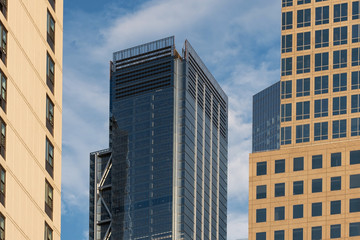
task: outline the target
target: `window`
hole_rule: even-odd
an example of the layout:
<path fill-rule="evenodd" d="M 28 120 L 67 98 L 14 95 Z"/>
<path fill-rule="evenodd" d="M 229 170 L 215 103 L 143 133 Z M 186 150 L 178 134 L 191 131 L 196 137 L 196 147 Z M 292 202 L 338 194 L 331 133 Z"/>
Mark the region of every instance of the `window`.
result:
<path fill-rule="evenodd" d="M 359 66 L 360 64 L 359 65 L 360 61 L 360 48 L 353 48 L 352 51 L 352 66 Z"/>
<path fill-rule="evenodd" d="M 53 189 L 49 182 L 47 181 L 45 181 L 45 211 L 50 218 L 51 219 L 52 219 L 53 211 Z"/>
<path fill-rule="evenodd" d="M 294 181 L 293 184 L 293 195 L 299 195 L 303 194 L 304 190 L 304 181 Z"/>
<path fill-rule="evenodd" d="M 284 145 L 291 144 L 291 127 L 282 127 L 281 130 L 281 145 Z"/>
<path fill-rule="evenodd" d="M 347 50 L 338 50 L 333 52 L 333 69 L 343 68 L 347 67 Z"/>
<path fill-rule="evenodd" d="M 330 237 L 333 238 L 340 238 L 341 236 L 341 224 L 337 224 L 335 225 L 331 225 L 330 228 Z"/>
<path fill-rule="evenodd" d="M 305 32 L 303 33 L 297 33 L 297 51 L 307 50 L 310 49 L 311 45 L 309 44 L 311 43 L 310 39 L 311 33 L 309 32 Z"/>
<path fill-rule="evenodd" d="M 333 77 L 333 92 L 347 91 L 347 73 L 342 73 L 340 74 L 334 74 Z"/>
<path fill-rule="evenodd" d="M 339 138 L 343 138 L 346 137 L 346 119 L 342 120 L 337 120 L 333 121 L 333 139 Z"/>
<path fill-rule="evenodd" d="M 314 126 L 314 141 L 327 140 L 328 138 L 328 122 L 322 122 L 320 123 L 315 123 Z"/>
<path fill-rule="evenodd" d="M 306 27 L 311 25 L 311 9 L 304 9 L 302 10 L 298 10 L 297 13 L 297 28 Z"/>
<path fill-rule="evenodd" d="M 293 219 L 303 218 L 303 204 L 298 204 L 300 205 L 293 205 Z"/>
<path fill-rule="evenodd" d="M 356 174 L 354 175 L 350 175 L 350 189 L 359 188 L 360 188 L 360 174 Z"/>
<path fill-rule="evenodd" d="M 276 221 L 280 220 L 284 220 L 285 218 L 285 207 L 275 207 L 275 215 L 274 219 L 275 218 L 274 220 Z"/>
<path fill-rule="evenodd" d="M 334 116 L 344 114 L 346 114 L 347 102 L 347 97 L 345 96 L 341 96 L 343 97 L 334 97 L 333 100 L 333 114 Z"/>
<path fill-rule="evenodd" d="M 281 84 L 281 99 L 285 99 L 293 97 L 292 96 L 292 82 L 291 80 L 289 81 L 282 81 Z"/>
<path fill-rule="evenodd" d="M 290 12 L 283 12 L 282 15 L 282 30 L 292 29 L 293 19 L 293 14 L 290 10 Z"/>
<path fill-rule="evenodd" d="M 262 209 L 257 209 L 256 212 L 256 221 L 257 223 L 266 222 L 266 208 Z"/>
<path fill-rule="evenodd" d="M 350 223 L 349 226 L 349 236 L 352 237 L 356 236 L 360 236 L 360 222 L 355 222 L 357 223 Z"/>
<path fill-rule="evenodd" d="M 283 58 L 282 61 L 281 70 L 282 76 L 292 75 L 292 59 L 291 57 L 289 58 Z"/>
<path fill-rule="evenodd" d="M 317 202 L 319 203 L 312 203 L 312 217 L 322 216 L 322 202 Z"/>
<path fill-rule="evenodd" d="M 0 240 L 5 240 L 5 216 L 4 218 L 3 214 L 0 213 Z"/>
<path fill-rule="evenodd" d="M 45 221 L 45 240 L 53 240 L 53 231 L 47 223 Z"/>
<path fill-rule="evenodd" d="M 298 158 L 294 158 L 293 161 L 293 171 L 300 171 L 304 170 L 304 158 L 302 157 L 296 157 Z"/>
<path fill-rule="evenodd" d="M 355 43 L 360 42 L 360 24 L 355 24 L 357 25 L 353 25 L 352 28 L 352 43 Z"/>
<path fill-rule="evenodd" d="M 359 89 L 360 89 L 360 80 L 359 82 L 360 76 L 360 71 L 354 71 L 356 72 L 352 72 L 352 90 Z"/>
<path fill-rule="evenodd" d="M 360 95 L 352 95 L 351 98 L 351 113 L 355 113 L 360 112 Z"/>
<path fill-rule="evenodd" d="M 352 119 L 351 120 L 351 136 L 360 136 L 360 118 L 354 118 Z"/>
<path fill-rule="evenodd" d="M 341 190 L 341 176 L 337 176 L 339 177 L 331 177 L 331 191 L 336 191 Z"/>
<path fill-rule="evenodd" d="M 0 96 L 1 94 L 0 98 L 1 104 L 0 102 L 1 108 L 2 108 L 4 112 L 6 112 L 6 108 L 7 92 L 7 79 L 4 73 L 0 70 L 1 91 Z"/>
<path fill-rule="evenodd" d="M 355 198 L 357 199 L 350 199 L 350 213 L 359 212 L 360 212 L 360 198 Z"/>
<path fill-rule="evenodd" d="M 347 44 L 347 26 L 343 26 L 345 27 L 340 27 L 334 28 L 334 37 L 333 35 L 334 43 L 333 41 L 334 46 L 340 45 Z"/>
<path fill-rule="evenodd" d="M 4 207 L 5 206 L 5 202 L 6 186 L 5 188 L 6 184 L 6 172 L 4 168 L 0 165 L 0 201 Z"/>
<path fill-rule="evenodd" d="M 275 184 L 275 197 L 280 197 L 285 196 L 285 183 L 279 183 Z"/>
<path fill-rule="evenodd" d="M 319 94 L 323 94 L 328 93 L 328 76 L 318 76 L 320 77 L 315 77 L 315 95 Z"/>
<path fill-rule="evenodd" d="M 51 175 L 49 176 L 53 177 L 54 157 L 54 146 L 53 146 L 48 138 L 46 138 L 46 154 L 45 158 L 46 162 L 46 167 L 45 165 L 47 172 Z"/>
<path fill-rule="evenodd" d="M 318 169 L 322 168 L 322 155 L 316 155 L 312 156 L 312 169 Z"/>
<path fill-rule="evenodd" d="M 55 64 L 53 60 L 50 56 L 51 55 L 47 54 L 47 64 L 46 68 L 47 78 L 47 85 L 52 92 L 54 92 L 54 80 L 55 72 L 54 74 L 55 68 Z"/>
<path fill-rule="evenodd" d="M 294 6 L 293 5 L 293 0 L 282 0 L 282 7 Z"/>
<path fill-rule="evenodd" d="M 322 29 L 324 30 L 319 30 L 315 31 L 315 48 L 329 47 L 329 29 Z"/>
<path fill-rule="evenodd" d="M 287 104 L 282 104 L 281 107 L 281 122 L 291 121 L 292 105 L 291 103 Z"/>
<path fill-rule="evenodd" d="M 334 5 L 334 22 L 347 21 L 347 15 L 348 7 L 347 3 L 342 3 L 344 4 L 338 4 Z"/>
<path fill-rule="evenodd" d="M 322 179 L 313 179 L 312 182 L 312 193 L 317 193 L 322 192 Z"/>
<path fill-rule="evenodd" d="M 335 201 L 331 201 L 330 205 L 332 206 L 330 206 L 331 210 L 330 208 L 331 212 L 330 210 L 331 215 L 341 214 L 341 200 L 337 200 Z"/>
<path fill-rule="evenodd" d="M 300 5 L 304 4 L 311 3 L 311 0 L 298 0 L 297 4 Z"/>
<path fill-rule="evenodd" d="M 297 59 L 297 74 L 306 73 L 310 72 L 310 55 L 306 55 L 304 56 L 298 56 Z"/>
<path fill-rule="evenodd" d="M 275 163 L 275 173 L 284 173 L 285 171 L 285 159 L 281 159 L 283 160 L 276 160 Z"/>
<path fill-rule="evenodd" d="M 51 16 L 50 12 L 47 12 L 47 41 L 52 50 L 54 51 L 55 39 L 55 21 L 53 17 Z"/>
<path fill-rule="evenodd" d="M 261 233 L 256 233 L 256 240 L 266 240 L 266 232 L 259 232 Z"/>
<path fill-rule="evenodd" d="M 329 70 L 329 55 L 326 51 L 325 53 L 319 53 L 315 54 L 315 71 Z"/>
<path fill-rule="evenodd" d="M 309 119 L 310 115 L 310 101 L 306 101 L 304 102 L 297 102 L 296 105 L 296 120 Z"/>
<path fill-rule="evenodd" d="M 320 226 L 316 226 L 318 227 L 312 227 L 311 240 L 322 240 L 322 227 Z"/>
<path fill-rule="evenodd" d="M 341 152 L 337 152 L 339 153 L 331 153 L 331 167 L 334 167 L 341 166 Z"/>
<path fill-rule="evenodd" d="M 360 164 L 360 150 L 356 150 L 358 151 L 350 151 L 350 165 L 356 164 Z"/>
<path fill-rule="evenodd" d="M 3 121 L 1 117 L 0 116 L 1 132 L 0 149 L 0 153 L 3 158 L 5 159 L 6 157 L 6 125 L 4 121 Z"/>
<path fill-rule="evenodd" d="M 267 162 L 258 162 L 257 165 L 257 176 L 266 175 L 267 173 Z"/>
<path fill-rule="evenodd" d="M 296 89 L 297 93 L 296 92 L 296 97 L 309 96 L 310 94 L 310 78 L 306 78 L 304 79 L 297 79 Z"/>
<path fill-rule="evenodd" d="M 274 240 L 283 240 L 285 239 L 284 234 L 285 236 L 284 231 L 285 230 L 277 230 L 279 231 L 275 231 L 274 234 Z"/>
<path fill-rule="evenodd" d="M 306 125 L 300 125 L 296 126 L 296 143 L 300 143 L 309 142 L 310 136 L 310 132 L 309 134 L 310 129 L 310 125 L 308 124 L 304 124 Z"/>
<path fill-rule="evenodd" d="M 314 101 L 314 116 L 315 118 L 324 117 L 328 116 L 328 99 L 319 99 Z"/>
<path fill-rule="evenodd" d="M 299 229 L 293 229 L 293 240 L 303 240 L 303 229 L 301 228 L 297 228 Z"/>
<path fill-rule="evenodd" d="M 4 1 L 0 1 L 0 11 L 1 11 L 5 18 L 7 18 L 7 12 L 8 0 L 2 0 Z"/>
<path fill-rule="evenodd" d="M 282 53 L 292 52 L 292 34 L 288 34 L 290 35 L 283 35 L 282 38 Z"/>
<path fill-rule="evenodd" d="M 323 7 L 317 7 L 315 10 L 316 14 L 315 15 L 315 25 L 328 24 L 329 22 L 329 6 L 325 6 Z"/>
<path fill-rule="evenodd" d="M 53 134 L 54 122 L 54 105 L 53 103 L 47 95 L 46 100 L 46 126 L 50 133 Z"/>
<path fill-rule="evenodd" d="M 55 12 L 55 0 L 49 0 L 49 2 Z"/>
<path fill-rule="evenodd" d="M 6 29 L 0 21 L 0 38 L 1 36 L 0 45 L 0 57 L 4 64 L 6 65 L 7 63 L 7 31 Z"/>
<path fill-rule="evenodd" d="M 360 6 L 359 1 L 355 1 L 351 4 L 353 4 L 352 7 L 352 18 L 353 20 L 358 19 L 360 18 Z"/>
<path fill-rule="evenodd" d="M 256 199 L 265 199 L 267 194 L 267 186 L 265 185 L 259 185 L 261 186 L 257 186 L 256 191 Z"/>

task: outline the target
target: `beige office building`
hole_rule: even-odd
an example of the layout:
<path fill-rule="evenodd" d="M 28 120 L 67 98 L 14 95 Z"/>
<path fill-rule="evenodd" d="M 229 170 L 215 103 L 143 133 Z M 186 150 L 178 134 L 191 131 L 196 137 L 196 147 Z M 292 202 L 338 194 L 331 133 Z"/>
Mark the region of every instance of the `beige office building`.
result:
<path fill-rule="evenodd" d="M 1 88 L 0 103 L 0 240 L 43 240 L 60 239 L 61 217 L 61 157 L 62 115 L 62 72 L 63 0 L 0 0 L 0 84 Z"/>
<path fill-rule="evenodd" d="M 360 2 L 356 0 L 281 0 L 282 8 L 281 80 L 275 88 L 265 90 L 254 97 L 254 108 L 253 151 L 250 155 L 249 184 L 249 239 L 273 240 L 291 239 L 295 240 L 326 239 L 360 239 Z M 271 96 L 278 101 L 277 107 L 272 110 L 268 107 Z M 271 145 L 270 137 L 275 134 L 279 137 L 276 145 Z M 263 112 L 255 111 L 256 107 L 266 108 Z M 275 133 L 270 133 L 271 126 L 275 129 Z"/>

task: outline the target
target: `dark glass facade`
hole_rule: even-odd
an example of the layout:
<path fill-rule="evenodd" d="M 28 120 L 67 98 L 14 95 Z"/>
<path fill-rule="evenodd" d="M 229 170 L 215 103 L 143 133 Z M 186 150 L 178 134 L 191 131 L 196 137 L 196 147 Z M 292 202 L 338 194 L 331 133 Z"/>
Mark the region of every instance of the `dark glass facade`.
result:
<path fill-rule="evenodd" d="M 253 113 L 252 146 L 252 152 L 256 152 L 272 150 L 279 149 L 280 147 L 280 82 L 278 82 L 265 89 L 253 96 Z"/>
<path fill-rule="evenodd" d="M 110 87 L 110 147 L 108 151 L 90 153 L 90 240 L 97 240 L 109 236 L 112 240 L 131 239 L 226 239 L 227 189 L 227 97 L 188 42 L 186 41 L 182 56 L 176 51 L 173 37 L 163 39 L 115 53 L 111 66 Z M 108 195 L 102 192 L 108 189 Z M 105 183 L 109 177 L 109 184 Z"/>

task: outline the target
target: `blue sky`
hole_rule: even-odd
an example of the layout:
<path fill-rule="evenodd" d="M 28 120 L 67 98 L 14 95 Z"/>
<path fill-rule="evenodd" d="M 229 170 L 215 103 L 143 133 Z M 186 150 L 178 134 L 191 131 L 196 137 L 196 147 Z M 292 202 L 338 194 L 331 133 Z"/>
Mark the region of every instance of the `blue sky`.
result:
<path fill-rule="evenodd" d="M 187 38 L 218 81 L 229 97 L 229 167 L 228 190 L 228 239 L 233 240 L 247 238 L 248 161 L 248 155 L 251 150 L 251 131 L 252 95 L 279 80 L 280 46 L 280 22 L 281 0 L 275 0 L 126 0 L 105 0 L 101 1 L 89 0 L 65 0 L 64 9 L 64 52 L 63 75 L 63 143 L 62 176 L 62 240 L 79 240 L 88 239 L 88 217 L 89 153 L 108 147 L 109 62 L 113 52 L 168 36 L 175 35 L 177 50 L 181 51 L 185 39 Z"/>

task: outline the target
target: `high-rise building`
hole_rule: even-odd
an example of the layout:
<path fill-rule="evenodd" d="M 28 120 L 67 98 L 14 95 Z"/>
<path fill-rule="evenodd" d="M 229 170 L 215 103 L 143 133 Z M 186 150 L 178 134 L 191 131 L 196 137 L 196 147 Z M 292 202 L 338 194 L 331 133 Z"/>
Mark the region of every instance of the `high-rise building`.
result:
<path fill-rule="evenodd" d="M 250 154 L 249 217 L 249 238 L 258 240 L 271 239 L 279 240 L 288 239 L 300 240 L 305 239 L 360 239 L 360 87 L 360 1 L 354 0 L 282 0 L 281 73 L 279 104 L 280 127 L 277 132 L 280 136 L 280 147 L 276 149 L 264 149 L 260 152 Z M 254 119 L 262 112 L 254 112 Z"/>
<path fill-rule="evenodd" d="M 34 0 L 30 1 L 14 0 L 0 0 L 0 75 L 1 86 L 0 103 L 0 123 L 1 127 L 0 150 L 0 239 L 29 240 L 51 239 L 60 240 L 61 214 L 61 162 L 62 110 L 62 68 L 63 0 Z"/>
<path fill-rule="evenodd" d="M 226 239 L 227 213 L 227 97 L 187 40 L 181 56 L 176 50 L 173 36 L 114 53 L 111 64 L 110 89 L 110 149 L 90 154 L 90 225 L 89 234 L 91 240 L 110 239 L 117 240 L 154 239 Z"/>

